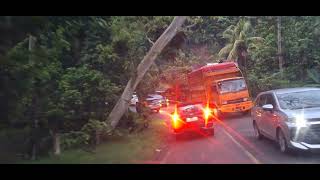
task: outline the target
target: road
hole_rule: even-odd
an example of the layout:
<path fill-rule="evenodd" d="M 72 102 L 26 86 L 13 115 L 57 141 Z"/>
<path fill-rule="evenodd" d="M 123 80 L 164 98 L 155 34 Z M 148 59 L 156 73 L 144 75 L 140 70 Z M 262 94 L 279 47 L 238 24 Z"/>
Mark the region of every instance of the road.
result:
<path fill-rule="evenodd" d="M 173 139 L 168 140 L 166 148 L 162 150 L 165 151 L 157 163 L 170 164 L 294 164 L 296 163 L 301 164 L 320 163 L 320 154 L 302 152 L 291 154 L 284 154 L 279 151 L 276 143 L 266 139 L 258 140 L 253 136 L 253 129 L 252 129 L 250 116 L 245 116 L 234 114 L 235 115 L 230 115 L 221 121 L 215 123 L 215 135 L 210 137 L 204 137 L 198 133 L 185 134 L 182 138 L 177 140 Z M 171 109 L 164 109 L 158 114 L 153 115 L 158 117 L 156 118 L 165 121 L 170 118 L 167 114 Z M 168 129 L 168 137 L 170 137 L 170 133 Z"/>

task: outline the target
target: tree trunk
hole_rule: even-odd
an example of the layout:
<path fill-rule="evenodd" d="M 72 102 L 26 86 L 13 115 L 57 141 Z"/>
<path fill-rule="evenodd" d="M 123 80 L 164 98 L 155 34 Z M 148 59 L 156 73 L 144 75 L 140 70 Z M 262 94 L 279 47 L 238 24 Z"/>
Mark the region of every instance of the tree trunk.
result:
<path fill-rule="evenodd" d="M 128 107 L 130 100 L 135 89 L 143 77 L 150 67 L 154 62 L 157 57 L 162 51 L 164 48 L 172 39 L 176 34 L 183 24 L 186 19 L 186 16 L 181 16 L 179 17 L 175 17 L 171 24 L 169 26 L 165 31 L 154 44 L 138 66 L 136 71 L 132 77 L 130 79 L 127 84 L 125 89 L 120 98 L 109 115 L 108 119 L 111 123 L 112 128 L 114 129 L 117 125 Z"/>
<path fill-rule="evenodd" d="M 61 154 L 60 141 L 60 134 L 56 132 L 53 132 L 53 146 L 54 154 L 55 156 L 59 156 Z"/>
<path fill-rule="evenodd" d="M 283 76 L 283 62 L 284 64 L 283 59 L 282 44 L 281 24 L 281 16 L 278 16 L 277 25 L 277 38 L 278 48 L 279 64 L 279 69 L 281 76 L 282 78 Z"/>
<path fill-rule="evenodd" d="M 33 120 L 33 136 L 31 137 L 32 139 L 32 147 L 31 158 L 32 160 L 36 160 L 37 148 L 37 133 L 36 133 L 38 129 L 38 109 L 38 100 L 37 95 L 39 94 L 35 90 L 32 99 L 32 113 L 31 117 Z M 31 35 L 29 35 L 28 50 L 31 52 L 33 50 L 35 43 L 35 38 Z M 29 61 L 33 60 L 30 58 L 32 58 L 31 53 L 29 56 Z"/>

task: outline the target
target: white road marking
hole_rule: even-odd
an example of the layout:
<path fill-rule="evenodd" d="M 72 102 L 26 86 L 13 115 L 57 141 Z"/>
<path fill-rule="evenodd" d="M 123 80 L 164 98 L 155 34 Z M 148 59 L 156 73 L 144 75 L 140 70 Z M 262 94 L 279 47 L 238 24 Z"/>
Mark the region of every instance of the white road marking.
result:
<path fill-rule="evenodd" d="M 224 128 L 223 130 L 228 137 L 244 152 L 250 159 L 251 160 L 256 164 L 262 164 L 258 159 L 253 156 L 255 155 L 253 155 L 248 151 L 239 143 L 231 136 L 233 135 L 230 135 Z"/>

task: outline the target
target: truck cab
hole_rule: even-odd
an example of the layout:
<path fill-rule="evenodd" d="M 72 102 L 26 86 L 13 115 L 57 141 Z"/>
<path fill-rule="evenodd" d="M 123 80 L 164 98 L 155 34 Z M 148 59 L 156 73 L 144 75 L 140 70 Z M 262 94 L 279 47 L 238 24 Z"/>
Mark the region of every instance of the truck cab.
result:
<path fill-rule="evenodd" d="M 229 78 L 223 79 L 213 82 L 212 93 L 213 94 L 212 99 L 217 105 L 218 107 L 218 111 L 224 113 L 239 112 L 248 113 L 252 106 L 252 102 L 248 91 L 245 79 L 242 77 L 235 77 L 233 78 Z"/>

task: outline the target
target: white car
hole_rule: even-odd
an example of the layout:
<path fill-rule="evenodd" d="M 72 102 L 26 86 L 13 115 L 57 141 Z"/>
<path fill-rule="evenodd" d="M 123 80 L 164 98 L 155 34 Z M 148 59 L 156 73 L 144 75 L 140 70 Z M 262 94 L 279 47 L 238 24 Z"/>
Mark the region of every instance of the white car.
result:
<path fill-rule="evenodd" d="M 137 95 L 133 95 L 131 101 L 130 100 L 130 105 L 131 105 L 135 106 L 138 101 L 139 103 Z"/>

